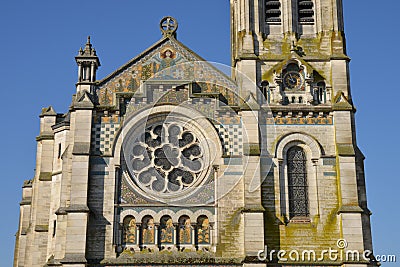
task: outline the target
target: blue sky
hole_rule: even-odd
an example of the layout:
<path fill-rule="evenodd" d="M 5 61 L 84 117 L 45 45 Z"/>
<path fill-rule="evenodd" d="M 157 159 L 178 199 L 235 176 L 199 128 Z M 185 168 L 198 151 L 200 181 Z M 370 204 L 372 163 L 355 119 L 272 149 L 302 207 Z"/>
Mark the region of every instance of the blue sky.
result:
<path fill-rule="evenodd" d="M 102 64 L 97 77 L 102 78 L 158 40 L 161 36 L 158 26 L 159 20 L 166 15 L 173 15 L 179 22 L 178 39 L 207 60 L 230 65 L 229 0 L 215 0 L 191 1 L 184 0 L 166 1 L 159 0 L 147 1 L 130 1 L 126 0 L 112 1 L 99 0 L 95 1 L 57 1 L 43 0 L 37 1 L 5 1 L 0 2 L 0 76 L 2 81 L 3 121 L 0 133 L 1 163 L 0 202 L 3 218 L 0 222 L 0 266 L 12 266 L 14 235 L 17 229 L 22 180 L 31 179 L 34 173 L 36 144 L 35 139 L 39 131 L 38 116 L 42 107 L 52 105 L 58 113 L 66 112 L 75 89 L 76 69 L 74 58 L 80 46 L 84 45 L 87 35 L 91 35 Z M 366 168 L 369 206 L 373 213 L 372 222 L 375 254 L 396 254 L 400 262 L 400 232 L 398 227 L 400 195 L 400 177 L 397 172 L 399 146 L 398 142 L 399 120 L 398 108 L 400 96 L 400 78 L 397 48 L 400 43 L 398 12 L 400 8 L 400 1 L 388 0 L 383 3 L 370 0 L 359 1 L 343 0 L 345 8 L 345 17 L 348 53 L 351 58 L 351 82 L 353 98 L 358 111 L 356 116 L 358 144 L 366 156 Z"/>

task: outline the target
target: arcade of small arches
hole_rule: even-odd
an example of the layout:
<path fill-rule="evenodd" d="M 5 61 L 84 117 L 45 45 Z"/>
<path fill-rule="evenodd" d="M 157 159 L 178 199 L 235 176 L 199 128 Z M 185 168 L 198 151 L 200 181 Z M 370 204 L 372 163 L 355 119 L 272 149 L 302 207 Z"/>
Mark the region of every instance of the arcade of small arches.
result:
<path fill-rule="evenodd" d="M 200 250 L 208 252 L 212 250 L 211 246 L 213 242 L 214 225 L 213 216 L 210 212 L 205 210 L 194 213 L 188 210 L 186 213 L 182 209 L 179 213 L 175 213 L 165 210 L 157 214 L 154 211 L 146 210 L 139 213 L 129 210 L 122 213 L 120 225 L 121 245 L 119 248 L 120 252 L 127 250 L 131 252 L 136 252 L 146 250 L 150 252 L 166 250 L 169 251 L 191 251 Z"/>

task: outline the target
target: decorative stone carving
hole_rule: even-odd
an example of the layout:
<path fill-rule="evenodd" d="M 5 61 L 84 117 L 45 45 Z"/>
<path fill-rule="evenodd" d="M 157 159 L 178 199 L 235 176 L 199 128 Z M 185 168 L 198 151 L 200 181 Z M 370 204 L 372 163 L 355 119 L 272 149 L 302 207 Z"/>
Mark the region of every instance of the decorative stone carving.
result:
<path fill-rule="evenodd" d="M 135 174 L 135 179 L 139 186 L 147 188 L 149 190 L 159 193 L 168 193 L 181 191 L 193 185 L 199 173 L 203 166 L 202 155 L 202 151 L 196 138 L 193 133 L 186 129 L 175 124 L 169 124 L 165 125 L 157 124 L 147 128 L 145 133 L 139 139 L 137 143 L 133 148 L 131 154 L 130 166 Z"/>
<path fill-rule="evenodd" d="M 151 197 L 158 200 L 172 200 L 177 201 L 180 196 L 187 196 L 187 193 L 197 190 L 211 170 L 208 165 L 209 155 L 207 141 L 190 123 L 185 122 L 176 117 L 171 119 L 166 116 L 158 116 L 151 120 L 151 122 L 144 126 L 137 126 L 141 129 L 135 128 L 127 135 L 124 147 L 124 151 L 125 161 L 129 176 L 130 184 L 140 191 L 147 197 Z"/>

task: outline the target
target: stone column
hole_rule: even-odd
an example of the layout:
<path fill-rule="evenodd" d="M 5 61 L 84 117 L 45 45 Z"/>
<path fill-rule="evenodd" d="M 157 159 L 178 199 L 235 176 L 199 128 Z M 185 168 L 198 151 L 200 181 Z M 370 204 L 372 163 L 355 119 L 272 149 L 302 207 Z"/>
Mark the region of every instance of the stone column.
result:
<path fill-rule="evenodd" d="M 160 224 L 154 224 L 154 236 L 155 234 L 154 241 L 154 246 L 152 248 L 156 251 L 158 250 L 159 238 L 159 236 Z"/>
<path fill-rule="evenodd" d="M 318 159 L 312 159 L 312 163 L 314 171 L 315 178 L 316 192 L 317 210 L 317 216 L 320 216 L 321 213 L 320 208 L 319 191 L 318 173 L 318 166 L 317 168 Z"/>

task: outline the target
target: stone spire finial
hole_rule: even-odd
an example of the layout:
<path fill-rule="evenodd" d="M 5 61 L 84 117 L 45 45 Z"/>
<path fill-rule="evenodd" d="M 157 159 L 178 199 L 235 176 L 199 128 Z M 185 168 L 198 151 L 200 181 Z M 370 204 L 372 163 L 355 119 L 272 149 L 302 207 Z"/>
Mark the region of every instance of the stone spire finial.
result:
<path fill-rule="evenodd" d="M 90 36 L 88 36 L 87 39 L 87 43 L 85 44 L 84 55 L 88 56 L 92 56 L 93 55 L 93 51 L 94 49 L 92 48 L 92 44 L 90 42 Z"/>
<path fill-rule="evenodd" d="M 90 87 L 89 83 L 94 83 L 96 80 L 96 73 L 97 69 L 100 65 L 100 62 L 95 50 L 92 46 L 91 41 L 91 36 L 87 36 L 87 41 L 83 49 L 81 47 L 75 59 L 78 66 L 78 81 L 77 88 L 79 92 L 83 87 Z M 85 88 L 86 91 L 90 92 L 89 88 Z"/>

